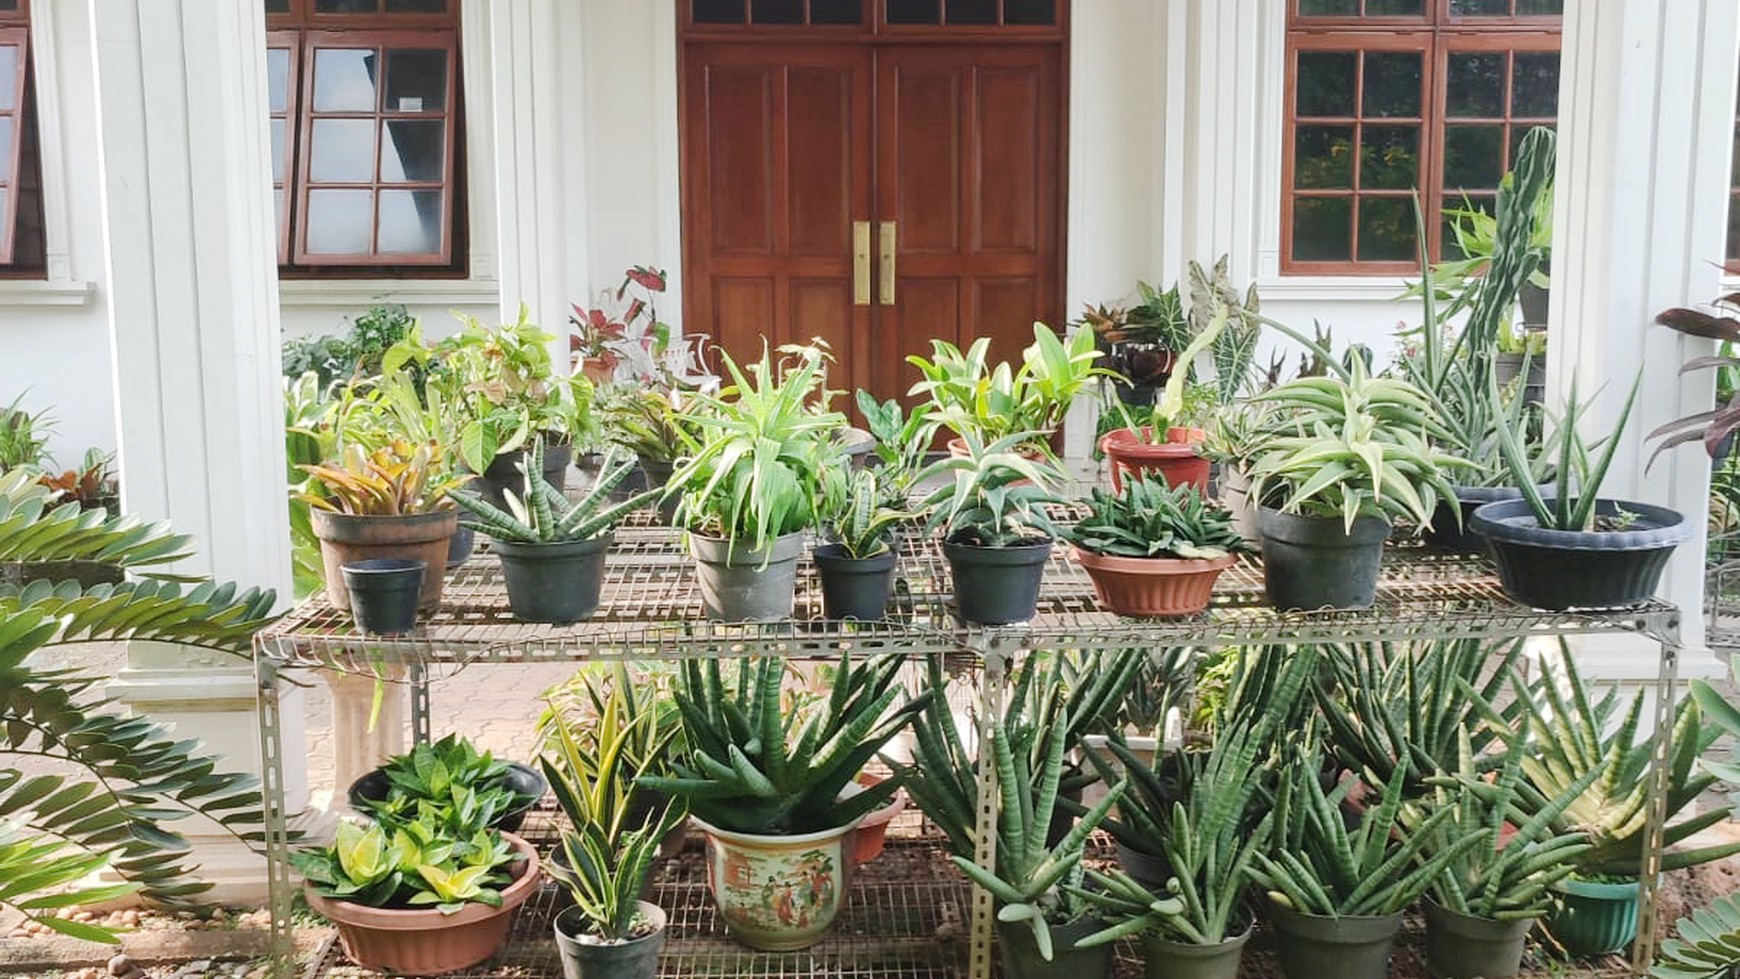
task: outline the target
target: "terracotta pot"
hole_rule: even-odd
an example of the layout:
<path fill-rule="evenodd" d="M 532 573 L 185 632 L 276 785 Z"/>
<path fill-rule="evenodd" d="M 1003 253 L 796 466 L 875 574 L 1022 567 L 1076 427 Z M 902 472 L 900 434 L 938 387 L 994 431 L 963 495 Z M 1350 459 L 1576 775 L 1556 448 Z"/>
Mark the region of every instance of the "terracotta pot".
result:
<path fill-rule="evenodd" d="M 313 532 L 320 542 L 328 600 L 338 611 L 350 611 L 350 599 L 342 574 L 342 565 L 368 560 L 381 559 L 422 560 L 426 566 L 419 607 L 426 610 L 437 607 L 440 601 L 449 546 L 458 525 L 457 510 L 447 509 L 428 513 L 398 516 L 359 516 L 314 509 L 311 514 Z"/>
<path fill-rule="evenodd" d="M 467 968 L 489 959 L 506 941 L 519 907 L 536 892 L 539 880 L 537 854 L 530 844 L 516 836 L 503 833 L 503 838 L 524 858 L 512 867 L 516 879 L 503 890 L 500 908 L 472 902 L 451 915 L 432 909 L 377 909 L 318 895 L 311 886 L 305 892 L 311 907 L 336 925 L 344 952 L 358 966 L 409 975 L 433 975 Z"/>
<path fill-rule="evenodd" d="M 1206 608 L 1211 598 L 1214 584 L 1221 573 L 1236 563 L 1238 558 L 1231 555 L 1216 559 L 1134 558 L 1096 554 L 1072 546 L 1071 555 L 1092 578 L 1099 603 L 1115 614 L 1138 617 L 1173 617 L 1194 614 Z"/>
<path fill-rule="evenodd" d="M 735 833 L 692 819 L 706 833 L 708 884 L 719 912 L 735 939 L 754 949 L 784 951 L 805 948 L 823 939 L 844 906 L 851 865 L 851 838 L 857 822 L 816 833 L 783 836 Z"/>
<path fill-rule="evenodd" d="M 852 862 L 854 866 L 860 866 L 876 858 L 885 849 L 887 829 L 892 820 L 906 809 L 908 798 L 904 790 L 898 788 L 887 804 L 862 818 L 852 838 Z M 883 781 L 881 777 L 861 773 L 855 780 L 860 786 L 873 786 Z"/>
<path fill-rule="evenodd" d="M 1151 428 L 1144 427 L 1139 430 L 1120 429 L 1109 432 L 1101 438 L 1101 447 L 1111 462 L 1111 479 L 1114 491 L 1121 491 L 1123 474 L 1158 473 L 1170 487 L 1188 483 L 1206 494 L 1210 472 L 1210 461 L 1197 453 L 1196 446 L 1207 437 L 1202 429 L 1173 427 L 1168 430 L 1166 443 L 1160 444 L 1150 442 Z"/>
<path fill-rule="evenodd" d="M 1023 457 L 1033 461 L 1040 462 L 1047 461 L 1047 456 L 1044 450 L 1036 446 L 1023 445 L 1016 448 L 1016 452 Z M 964 458 L 969 455 L 970 451 L 965 440 L 957 437 L 950 440 L 945 444 L 951 456 Z"/>
<path fill-rule="evenodd" d="M 587 357 L 582 359 L 581 372 L 583 376 L 596 385 L 608 384 L 613 382 L 615 374 L 615 367 L 602 357 Z"/>

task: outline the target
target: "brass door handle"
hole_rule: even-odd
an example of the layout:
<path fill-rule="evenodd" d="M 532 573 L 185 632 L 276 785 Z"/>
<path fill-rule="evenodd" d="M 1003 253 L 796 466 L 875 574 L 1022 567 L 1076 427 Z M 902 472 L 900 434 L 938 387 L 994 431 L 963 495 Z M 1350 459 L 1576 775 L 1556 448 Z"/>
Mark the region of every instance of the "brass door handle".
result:
<path fill-rule="evenodd" d="M 853 304 L 861 306 L 871 305 L 871 236 L 870 221 L 854 221 L 853 226 Z"/>
<path fill-rule="evenodd" d="M 881 222 L 879 226 L 880 244 L 879 260 L 880 264 L 880 277 L 879 302 L 883 305 L 895 305 L 896 294 L 897 223 L 893 222 Z"/>

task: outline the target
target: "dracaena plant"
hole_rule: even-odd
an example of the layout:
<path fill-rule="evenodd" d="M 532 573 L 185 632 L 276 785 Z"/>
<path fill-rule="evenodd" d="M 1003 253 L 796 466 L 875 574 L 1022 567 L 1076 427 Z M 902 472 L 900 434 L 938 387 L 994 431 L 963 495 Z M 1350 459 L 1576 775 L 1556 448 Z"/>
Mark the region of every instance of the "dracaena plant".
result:
<path fill-rule="evenodd" d="M 440 448 L 399 439 L 370 452 L 356 442 L 346 446 L 337 465 L 307 465 L 300 467 L 319 484 L 323 492 L 298 493 L 297 498 L 318 509 L 352 515 L 393 516 L 426 513 L 453 505 L 448 494 L 460 485 L 460 479 L 434 480 Z"/>
<path fill-rule="evenodd" d="M 893 530 L 902 523 L 914 519 L 918 513 L 903 506 L 889 506 L 890 494 L 878 471 L 865 469 L 854 473 L 841 503 L 824 514 L 827 537 L 841 546 L 849 559 L 865 559 L 878 556 L 890 550 Z"/>
<path fill-rule="evenodd" d="M 508 868 L 522 858 L 497 831 L 480 829 L 467 837 L 454 836 L 424 820 L 403 824 L 389 832 L 381 823 L 364 828 L 348 821 L 339 824 L 335 843 L 324 848 L 293 853 L 291 859 L 298 871 L 323 896 L 373 908 L 402 909 L 433 907 L 444 914 L 455 914 L 472 902 L 498 907 L 502 902 L 501 887 L 511 880 Z"/>
<path fill-rule="evenodd" d="M 1246 551 L 1249 547 L 1233 528 L 1230 512 L 1207 502 L 1192 484 L 1168 487 L 1162 478 L 1146 474 L 1126 478 L 1116 494 L 1096 486 L 1088 502 L 1089 514 L 1065 531 L 1064 536 L 1088 552 L 1114 556 L 1145 558 L 1214 559 Z"/>
<path fill-rule="evenodd" d="M 908 393 L 927 397 L 935 409 L 938 422 L 962 438 L 972 434 L 985 441 L 995 441 L 1019 432 L 1029 443 L 1040 442 L 1061 423 L 1073 400 L 1100 376 L 1110 376 L 1110 372 L 1094 364 L 1099 355 L 1092 330 L 1078 329 L 1066 342 L 1043 323 L 1034 323 L 1034 342 L 1023 350 L 1019 368 L 1007 362 L 989 363 L 989 338 L 977 338 L 964 353 L 950 342 L 932 339 L 932 358 L 915 355 L 906 358 L 923 375 Z"/>
<path fill-rule="evenodd" d="M 904 658 L 896 655 L 856 661 L 848 655 L 839 662 L 829 695 L 800 704 L 794 712 L 783 709 L 781 691 L 787 663 L 780 657 L 738 660 L 733 683 L 728 683 L 718 659 L 685 662 L 673 695 L 682 718 L 686 749 L 671 760 L 672 776 L 642 776 L 641 786 L 687 800 L 692 814 L 715 827 L 741 833 L 780 835 L 817 832 L 843 826 L 883 805 L 900 784 L 892 778 L 847 799 L 840 795 L 868 761 L 928 702 L 928 694 L 901 703 L 898 674 Z"/>
<path fill-rule="evenodd" d="M 506 509 L 495 506 L 478 493 L 459 489 L 450 494 L 454 503 L 469 515 L 463 523 L 500 541 L 529 544 L 551 544 L 590 540 L 606 534 L 631 513 L 660 495 L 662 489 L 649 490 L 613 504 L 609 496 L 635 468 L 634 460 L 624 451 L 614 446 L 606 453 L 596 479 L 579 498 L 572 500 L 543 477 L 544 443 L 539 437 L 518 465 L 523 477 L 523 495 L 509 490 L 504 494 Z"/>
<path fill-rule="evenodd" d="M 933 529 L 941 529 L 946 540 L 975 546 L 1002 547 L 1045 540 L 1055 536 L 1055 530 L 1044 508 L 1058 500 L 1047 487 L 1062 477 L 1050 461 L 1031 459 L 1017 451 L 1032 434 L 1016 432 L 991 442 L 981 441 L 975 433 L 963 435 L 968 454 L 940 459 L 921 472 L 920 482 L 939 482 L 923 502 Z"/>

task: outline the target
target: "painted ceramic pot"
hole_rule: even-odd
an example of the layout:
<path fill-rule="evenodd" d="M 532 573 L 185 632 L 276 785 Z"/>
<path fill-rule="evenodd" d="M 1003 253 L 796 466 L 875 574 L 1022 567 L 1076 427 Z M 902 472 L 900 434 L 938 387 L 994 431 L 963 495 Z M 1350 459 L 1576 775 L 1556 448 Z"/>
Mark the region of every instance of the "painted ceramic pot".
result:
<path fill-rule="evenodd" d="M 852 841 L 857 822 L 841 827 L 804 835 L 765 836 L 731 832 L 694 819 L 705 833 L 709 888 L 720 913 L 734 937 L 751 948 L 780 951 L 803 948 L 815 944 L 827 934 L 844 905 L 852 859 Z"/>

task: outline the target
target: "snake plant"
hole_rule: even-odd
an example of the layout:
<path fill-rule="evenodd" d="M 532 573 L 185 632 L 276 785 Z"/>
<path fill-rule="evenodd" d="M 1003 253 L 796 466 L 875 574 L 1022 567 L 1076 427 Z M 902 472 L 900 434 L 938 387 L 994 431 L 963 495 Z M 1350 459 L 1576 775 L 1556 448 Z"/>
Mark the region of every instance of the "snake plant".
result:
<path fill-rule="evenodd" d="M 1170 488 L 1160 476 L 1146 473 L 1125 477 L 1118 493 L 1095 486 L 1088 502 L 1089 514 L 1065 531 L 1064 536 L 1084 550 L 1105 555 L 1142 558 L 1214 559 L 1249 550 L 1242 537 L 1233 529 L 1231 513 L 1208 503 L 1198 489 L 1189 483 Z"/>
<path fill-rule="evenodd" d="M 508 490 L 503 494 L 507 509 L 499 508 L 475 491 L 455 490 L 450 494 L 455 504 L 468 514 L 463 523 L 500 541 L 529 544 L 553 544 L 594 539 L 610 531 L 631 512 L 655 499 L 662 490 L 652 489 L 612 505 L 609 496 L 635 468 L 635 458 L 614 445 L 606 453 L 597 478 L 579 499 L 571 501 L 543 476 L 544 442 L 538 437 L 518 464 L 524 479 L 524 496 Z"/>
<path fill-rule="evenodd" d="M 896 681 L 904 659 L 896 654 L 855 662 L 848 653 L 838 664 L 830 693 L 788 713 L 782 709 L 781 690 L 787 662 L 778 656 L 736 661 L 734 683 L 727 683 L 719 661 L 686 661 L 672 695 L 682 716 L 686 750 L 671 760 L 671 776 L 642 776 L 638 781 L 643 787 L 687 800 L 692 815 L 716 827 L 739 833 L 778 835 L 817 832 L 843 826 L 885 803 L 900 783 L 892 778 L 844 800 L 840 794 L 872 757 L 929 702 L 927 693 L 897 705 L 902 691 Z"/>
<path fill-rule="evenodd" d="M 840 545 L 848 558 L 861 560 L 884 554 L 891 548 L 890 538 L 893 527 L 918 515 L 903 507 L 889 505 L 890 495 L 877 471 L 866 469 L 857 471 L 852 477 L 840 506 L 825 514 L 829 539 Z"/>

